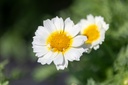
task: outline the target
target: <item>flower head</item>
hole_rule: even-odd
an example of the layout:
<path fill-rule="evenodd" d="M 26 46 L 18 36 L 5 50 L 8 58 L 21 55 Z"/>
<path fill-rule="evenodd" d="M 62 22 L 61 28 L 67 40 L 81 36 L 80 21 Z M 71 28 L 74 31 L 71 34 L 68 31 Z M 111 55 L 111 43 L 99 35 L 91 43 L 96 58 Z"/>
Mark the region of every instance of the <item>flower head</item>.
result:
<path fill-rule="evenodd" d="M 84 50 L 81 46 L 86 40 L 87 39 L 86 37 L 82 35 L 78 35 L 78 34 L 80 31 L 80 24 L 74 25 L 73 21 L 68 18 L 64 21 L 62 20 L 64 19 L 56 17 L 51 20 L 48 19 L 43 22 L 43 25 L 45 26 L 39 26 L 36 32 L 35 31 L 35 36 L 33 37 L 33 41 L 32 43 L 33 47 L 33 51 L 35 52 L 37 57 L 39 58 L 38 61 L 40 63 L 43 65 L 46 64 L 51 64 L 53 62 L 56 66 L 57 69 L 63 69 L 68 66 L 68 61 L 79 60 L 80 58 L 80 57 L 84 51 Z"/>
<path fill-rule="evenodd" d="M 82 30 L 81 28 L 80 34 L 87 36 L 87 40 L 85 42 L 85 47 L 90 49 L 94 48 L 95 50 L 98 49 L 100 44 L 102 44 L 103 40 L 104 42 L 105 37 L 105 33 L 108 29 L 109 28 L 109 24 L 106 24 L 103 18 L 104 17 L 99 16 L 93 17 L 93 15 L 89 15 L 88 14 L 87 19 L 82 19 L 80 22 L 81 26 L 82 24 Z"/>

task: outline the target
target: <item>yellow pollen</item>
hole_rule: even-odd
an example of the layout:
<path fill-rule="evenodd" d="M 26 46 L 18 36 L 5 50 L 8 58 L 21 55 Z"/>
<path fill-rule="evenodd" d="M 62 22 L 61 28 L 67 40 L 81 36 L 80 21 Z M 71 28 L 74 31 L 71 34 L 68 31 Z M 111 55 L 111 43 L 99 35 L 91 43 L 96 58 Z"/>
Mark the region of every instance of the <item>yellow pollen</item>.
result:
<path fill-rule="evenodd" d="M 69 49 L 72 43 L 72 38 L 69 34 L 68 36 L 67 33 L 62 31 L 58 31 L 51 33 L 52 34 L 48 37 L 47 42 L 48 46 L 49 44 L 49 49 L 53 51 L 54 52 L 62 52 L 63 53 Z"/>
<path fill-rule="evenodd" d="M 100 37 L 100 33 L 99 33 L 97 25 L 93 24 L 89 26 L 83 31 L 83 33 L 82 34 L 86 36 L 87 36 L 88 40 L 84 43 L 92 44 L 91 43 L 96 40 Z"/>

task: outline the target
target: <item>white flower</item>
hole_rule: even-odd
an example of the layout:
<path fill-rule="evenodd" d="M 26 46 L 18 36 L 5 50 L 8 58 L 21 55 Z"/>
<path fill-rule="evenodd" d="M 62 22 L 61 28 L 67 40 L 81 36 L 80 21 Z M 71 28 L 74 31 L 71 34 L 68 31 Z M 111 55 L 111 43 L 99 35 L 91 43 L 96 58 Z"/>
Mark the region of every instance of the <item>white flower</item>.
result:
<path fill-rule="evenodd" d="M 70 20 L 70 18 L 67 18 L 64 22 L 62 18 L 60 18 L 56 17 L 51 20 L 48 19 L 43 22 L 43 25 L 45 26 L 39 26 L 36 32 L 35 31 L 35 36 L 33 37 L 33 41 L 32 43 L 33 47 L 33 51 L 35 52 L 37 57 L 39 58 L 38 61 L 40 63 L 43 65 L 46 64 L 51 64 L 53 60 L 53 62 L 56 66 L 57 70 L 67 68 L 68 64 L 68 61 L 72 61 L 75 60 L 79 61 L 79 60 L 81 56 L 84 51 L 84 50 L 81 46 L 87 39 L 86 37 L 82 35 L 78 35 L 78 34 L 80 31 L 80 24 L 74 25 L 73 21 Z"/>
<path fill-rule="evenodd" d="M 106 24 L 103 17 L 99 16 L 93 17 L 94 16 L 90 14 L 90 15 L 87 16 L 87 19 L 82 19 L 80 22 L 81 26 L 82 24 L 82 30 L 81 28 L 80 34 L 87 36 L 87 41 L 86 39 L 84 47 L 87 48 L 92 49 L 93 47 L 96 51 L 98 49 L 100 44 L 102 44 L 103 40 L 104 42 L 105 37 L 105 33 L 108 29 L 109 28 L 109 24 Z"/>

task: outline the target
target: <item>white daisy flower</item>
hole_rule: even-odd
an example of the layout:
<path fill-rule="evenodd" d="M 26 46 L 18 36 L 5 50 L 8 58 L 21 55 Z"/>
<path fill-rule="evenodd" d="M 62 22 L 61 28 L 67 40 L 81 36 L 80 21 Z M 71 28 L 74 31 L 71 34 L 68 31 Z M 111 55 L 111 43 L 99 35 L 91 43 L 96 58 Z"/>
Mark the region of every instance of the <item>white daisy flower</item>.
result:
<path fill-rule="evenodd" d="M 53 62 L 56 66 L 57 70 L 67 68 L 68 64 L 68 61 L 72 61 L 74 60 L 79 61 L 81 56 L 84 51 L 84 50 L 81 46 L 87 39 L 86 37 L 82 35 L 78 35 L 78 34 L 80 31 L 80 24 L 74 25 L 73 21 L 68 18 L 64 21 L 62 20 L 64 19 L 56 17 L 51 20 L 48 19 L 43 22 L 43 25 L 45 26 L 39 26 L 36 32 L 35 31 L 35 36 L 33 37 L 33 41 L 32 43 L 33 47 L 33 51 L 35 52 L 37 57 L 39 58 L 38 61 L 40 63 L 43 65 L 46 64 L 51 64 L 53 60 Z"/>
<path fill-rule="evenodd" d="M 84 45 L 87 49 L 88 47 L 90 51 L 92 48 L 96 50 L 98 49 L 100 44 L 102 44 L 103 40 L 104 42 L 105 37 L 105 33 L 108 29 L 109 28 L 109 24 L 106 24 L 103 17 L 99 16 L 93 17 L 94 16 L 90 14 L 90 15 L 87 16 L 87 19 L 82 19 L 80 22 L 82 26 L 82 28 L 80 32 L 80 34 L 87 36 L 87 40 L 85 41 L 85 45 Z"/>

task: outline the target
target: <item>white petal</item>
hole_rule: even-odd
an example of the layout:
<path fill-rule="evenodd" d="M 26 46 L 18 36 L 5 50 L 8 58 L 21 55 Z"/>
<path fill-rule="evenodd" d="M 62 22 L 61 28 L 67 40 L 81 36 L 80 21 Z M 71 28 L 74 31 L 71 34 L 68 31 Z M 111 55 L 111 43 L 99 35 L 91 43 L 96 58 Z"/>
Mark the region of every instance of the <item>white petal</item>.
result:
<path fill-rule="evenodd" d="M 50 32 L 52 32 L 56 30 L 55 26 L 52 21 L 51 21 L 48 19 L 43 22 L 45 28 Z"/>
<path fill-rule="evenodd" d="M 99 45 L 95 45 L 97 46 L 94 46 L 94 50 L 97 50 L 99 47 Z"/>
<path fill-rule="evenodd" d="M 50 50 L 48 53 L 43 56 L 44 57 L 39 58 L 37 62 L 41 63 L 43 65 L 47 63 L 47 61 L 51 58 L 52 54 L 52 52 Z"/>
<path fill-rule="evenodd" d="M 83 45 L 84 43 L 87 39 L 87 37 L 85 36 L 80 35 L 73 38 L 73 44 L 72 45 L 73 47 L 77 47 Z"/>
<path fill-rule="evenodd" d="M 40 57 L 44 56 L 46 53 L 38 52 L 35 54 L 35 56 Z"/>
<path fill-rule="evenodd" d="M 104 18 L 100 16 L 96 16 L 95 19 L 96 22 L 100 22 L 104 21 Z"/>
<path fill-rule="evenodd" d="M 52 62 L 58 54 L 57 52 L 53 52 L 52 56 L 51 57 L 47 62 L 48 65 L 52 63 Z"/>
<path fill-rule="evenodd" d="M 84 50 L 83 48 L 71 48 L 69 51 L 64 54 L 64 58 L 65 56 L 67 60 L 68 59 L 70 61 L 74 61 L 75 60 L 79 61 L 81 56 L 83 55 L 81 54 L 85 51 Z"/>
<path fill-rule="evenodd" d="M 40 25 L 35 33 L 35 37 L 34 35 L 32 44 L 35 45 L 46 45 L 46 40 L 49 35 L 49 32 L 46 30 L 47 29 L 41 26 Z"/>
<path fill-rule="evenodd" d="M 73 21 L 70 20 L 70 18 L 67 18 L 65 21 L 65 31 L 72 35 L 73 37 L 77 35 L 79 33 L 81 26 L 82 25 L 78 24 L 74 25 Z"/>
<path fill-rule="evenodd" d="M 110 24 L 106 24 L 103 17 L 99 16 L 97 16 L 95 17 L 96 25 L 98 23 L 102 26 L 101 29 L 106 31 L 107 29 L 108 31 L 109 25 Z"/>
<path fill-rule="evenodd" d="M 64 58 L 62 54 L 63 53 L 59 53 L 54 60 L 54 64 L 57 65 L 61 65 L 63 63 L 64 59 Z"/>
<path fill-rule="evenodd" d="M 80 33 L 83 34 L 84 34 L 84 30 L 87 29 L 87 28 L 89 24 L 87 21 L 88 20 L 82 19 L 81 20 L 79 23 L 81 26 L 81 27 L 80 31 L 81 29 Z"/>
<path fill-rule="evenodd" d="M 80 26 L 82 25 L 76 24 L 78 25 L 74 25 L 73 21 L 70 20 L 70 18 L 67 18 L 65 21 L 65 31 L 72 35 L 73 37 L 77 35 L 79 32 L 81 27 Z"/>
<path fill-rule="evenodd" d="M 109 24 L 106 24 L 104 21 L 103 26 L 103 27 L 105 30 L 106 32 L 109 28 Z"/>
<path fill-rule="evenodd" d="M 95 21 L 95 17 L 94 19 L 93 15 L 89 14 L 87 17 L 87 19 L 90 23 L 94 23 Z"/>
<path fill-rule="evenodd" d="M 52 21 L 55 26 L 57 30 L 63 30 L 64 24 L 63 19 L 61 18 L 56 17 L 52 19 Z"/>
<path fill-rule="evenodd" d="M 42 36 L 35 36 L 34 35 L 32 44 L 34 45 L 43 46 L 41 45 L 46 45 L 46 39 L 41 37 Z"/>
<path fill-rule="evenodd" d="M 56 65 L 57 70 L 61 70 L 59 69 L 64 70 L 62 69 L 67 68 L 68 64 L 68 61 L 65 57 L 63 63 L 64 64 Z"/>
<path fill-rule="evenodd" d="M 37 53 L 36 54 L 36 56 L 40 57 L 44 55 L 49 51 L 46 46 L 40 46 L 34 45 L 33 48 L 33 52 Z"/>
<path fill-rule="evenodd" d="M 38 28 L 35 33 L 36 36 L 40 36 L 44 38 L 46 38 L 49 34 L 49 33 L 46 28 L 45 28 L 42 26 L 38 26 Z"/>
<path fill-rule="evenodd" d="M 74 36 L 76 36 L 80 31 L 81 25 L 80 24 L 76 24 L 73 28 L 72 31 L 73 29 L 72 34 Z"/>
<path fill-rule="evenodd" d="M 72 29 L 74 25 L 73 21 L 69 18 L 68 17 L 65 21 L 65 26 L 64 30 L 68 32 L 72 31 Z"/>
<path fill-rule="evenodd" d="M 69 18 L 68 17 L 65 21 L 65 30 L 67 30 L 73 27 L 74 25 L 73 21 Z"/>

